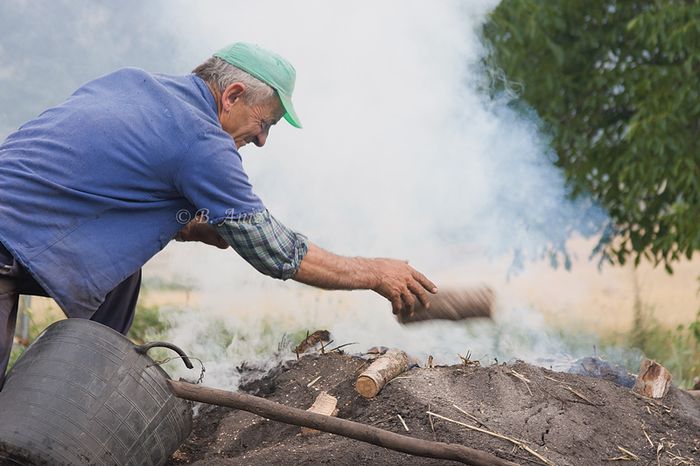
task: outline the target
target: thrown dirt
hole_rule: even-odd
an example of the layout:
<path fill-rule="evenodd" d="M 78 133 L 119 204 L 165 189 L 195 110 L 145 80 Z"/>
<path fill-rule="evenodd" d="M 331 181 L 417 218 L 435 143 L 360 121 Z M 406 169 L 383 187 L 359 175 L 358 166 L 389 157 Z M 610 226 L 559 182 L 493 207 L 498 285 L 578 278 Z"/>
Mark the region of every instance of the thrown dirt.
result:
<path fill-rule="evenodd" d="M 484 367 L 474 364 L 444 367 L 411 369 L 389 383 L 376 398 L 367 401 L 354 391 L 355 378 L 369 364 L 365 360 L 335 353 L 309 356 L 284 364 L 261 379 L 243 384 L 240 389 L 300 409 L 307 409 L 322 389 L 338 398 L 339 417 L 424 439 L 461 444 L 484 450 L 519 464 L 543 464 L 542 460 L 507 441 L 428 415 L 428 411 L 493 432 L 520 440 L 555 465 L 598 465 L 622 462 L 638 465 L 700 465 L 700 401 L 673 387 L 662 401 L 642 399 L 623 387 L 607 380 L 556 372 L 522 363 Z M 173 455 L 170 465 L 283 465 L 310 464 L 359 465 L 431 465 L 456 463 L 415 457 L 326 433 L 302 436 L 300 428 L 266 420 L 255 415 L 232 409 L 203 406 L 189 440 Z M 409 430 L 404 429 L 399 414 Z"/>

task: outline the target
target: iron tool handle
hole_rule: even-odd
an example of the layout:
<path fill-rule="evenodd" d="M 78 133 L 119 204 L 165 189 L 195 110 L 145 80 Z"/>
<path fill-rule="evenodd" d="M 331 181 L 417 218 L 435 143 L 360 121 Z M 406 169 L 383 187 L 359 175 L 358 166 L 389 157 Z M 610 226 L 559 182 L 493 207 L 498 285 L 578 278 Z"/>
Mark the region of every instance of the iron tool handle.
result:
<path fill-rule="evenodd" d="M 162 347 L 170 349 L 176 352 L 181 358 L 188 369 L 193 369 L 193 365 L 191 361 L 184 351 L 177 346 L 169 342 L 155 341 L 156 342 L 151 342 L 141 345 L 135 346 L 135 350 L 139 353 L 145 355 L 151 348 L 158 347 Z"/>

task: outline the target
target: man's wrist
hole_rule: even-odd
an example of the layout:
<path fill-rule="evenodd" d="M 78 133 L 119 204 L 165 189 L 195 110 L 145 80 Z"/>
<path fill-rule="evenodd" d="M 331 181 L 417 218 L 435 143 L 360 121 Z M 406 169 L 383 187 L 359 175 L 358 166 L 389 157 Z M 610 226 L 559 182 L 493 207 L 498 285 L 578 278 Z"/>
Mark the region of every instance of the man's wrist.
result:
<path fill-rule="evenodd" d="M 380 279 L 377 273 L 374 259 L 359 257 L 355 257 L 351 260 L 355 262 L 353 269 L 356 271 L 356 277 L 358 284 L 358 288 L 361 289 L 374 290 L 380 285 Z"/>

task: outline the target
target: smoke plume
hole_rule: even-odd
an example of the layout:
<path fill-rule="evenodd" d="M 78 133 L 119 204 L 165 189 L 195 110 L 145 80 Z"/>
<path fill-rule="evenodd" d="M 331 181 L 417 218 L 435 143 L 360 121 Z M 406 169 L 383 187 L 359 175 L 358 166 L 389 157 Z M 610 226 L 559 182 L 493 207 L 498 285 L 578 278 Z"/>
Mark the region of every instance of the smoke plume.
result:
<path fill-rule="evenodd" d="M 461 324 L 434 323 L 405 328 L 394 322 L 388 302 L 370 292 L 329 292 L 262 277 L 231 251 L 223 252 L 200 245 L 171 244 L 145 268 L 145 275 L 183 282 L 197 290 L 196 304 L 175 314 L 170 339 L 206 361 L 209 384 L 235 386 L 236 366 L 244 360 L 269 360 L 285 334 L 328 327 L 338 344 L 358 342 L 348 350 L 357 352 L 373 345 L 400 346 L 420 358 L 431 354 L 442 362 L 453 362 L 468 350 L 477 358 L 538 360 L 571 350 L 546 327 L 537 310 L 530 309 L 508 289 L 508 274 L 553 250 L 560 250 L 573 233 L 591 234 L 604 215 L 584 200 L 572 201 L 536 118 L 511 110 L 508 94 L 492 99 L 484 91 L 489 75 L 480 62 L 487 51 L 478 32 L 496 1 L 276 2 L 207 1 L 145 2 L 27 2 L 12 0 L 1 5 L 0 23 L 6 38 L 0 46 L 0 109 L 0 131 L 3 135 L 49 105 L 60 102 L 80 83 L 121 66 L 136 66 L 163 73 L 187 73 L 217 49 L 234 41 L 256 42 L 287 57 L 298 70 L 294 101 L 305 128 L 299 131 L 282 122 L 273 128 L 265 148 L 245 147 L 241 153 L 253 185 L 273 215 L 323 247 L 344 255 L 383 256 L 407 259 L 441 286 L 468 286 L 486 281 L 499 292 L 499 312 L 494 323 Z"/>

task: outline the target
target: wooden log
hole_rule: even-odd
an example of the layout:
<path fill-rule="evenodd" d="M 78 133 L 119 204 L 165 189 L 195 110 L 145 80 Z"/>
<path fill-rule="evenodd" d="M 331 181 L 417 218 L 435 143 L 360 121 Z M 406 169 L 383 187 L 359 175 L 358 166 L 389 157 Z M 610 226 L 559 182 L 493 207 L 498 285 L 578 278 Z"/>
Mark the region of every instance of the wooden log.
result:
<path fill-rule="evenodd" d="M 293 351 L 297 354 L 297 356 L 306 352 L 318 344 L 324 342 L 330 342 L 330 332 L 327 330 L 317 330 L 311 334 L 306 337 Z"/>
<path fill-rule="evenodd" d="M 321 391 L 310 408 L 306 411 L 327 416 L 336 416 L 338 411 L 337 408 L 337 398 L 330 395 L 325 391 Z M 302 434 L 307 435 L 317 433 L 320 431 L 306 427 L 302 427 Z"/>
<path fill-rule="evenodd" d="M 670 373 L 666 368 L 652 360 L 644 359 L 641 363 L 639 373 L 635 384 L 632 390 L 636 393 L 651 398 L 663 398 L 667 393 L 671 385 L 672 377 Z"/>
<path fill-rule="evenodd" d="M 364 371 L 360 375 L 356 381 L 356 391 L 365 398 L 372 398 L 377 395 L 386 383 L 403 372 L 408 369 L 408 357 L 406 353 L 397 349 L 390 349 L 384 354 L 380 356 Z"/>
<path fill-rule="evenodd" d="M 491 318 L 495 295 L 491 287 L 483 286 L 478 288 L 468 289 L 445 289 L 430 297 L 430 307 L 425 308 L 419 302 L 411 313 L 407 310 L 402 311 L 397 314 L 397 320 L 402 324 L 408 324 L 428 320 L 461 320 L 471 318 Z"/>
<path fill-rule="evenodd" d="M 376 346 L 372 347 L 366 351 L 366 354 L 369 354 L 378 356 L 386 353 L 389 349 L 388 347 L 382 346 Z"/>
<path fill-rule="evenodd" d="M 168 380 L 173 393 L 179 398 L 234 408 L 253 413 L 272 420 L 314 429 L 339 435 L 416 456 L 456 461 L 473 466 L 517 466 L 517 464 L 500 458 L 487 452 L 470 448 L 462 445 L 428 441 L 398 434 L 371 426 L 364 425 L 353 421 L 318 414 L 290 407 L 255 396 L 204 387 L 190 383 Z"/>

